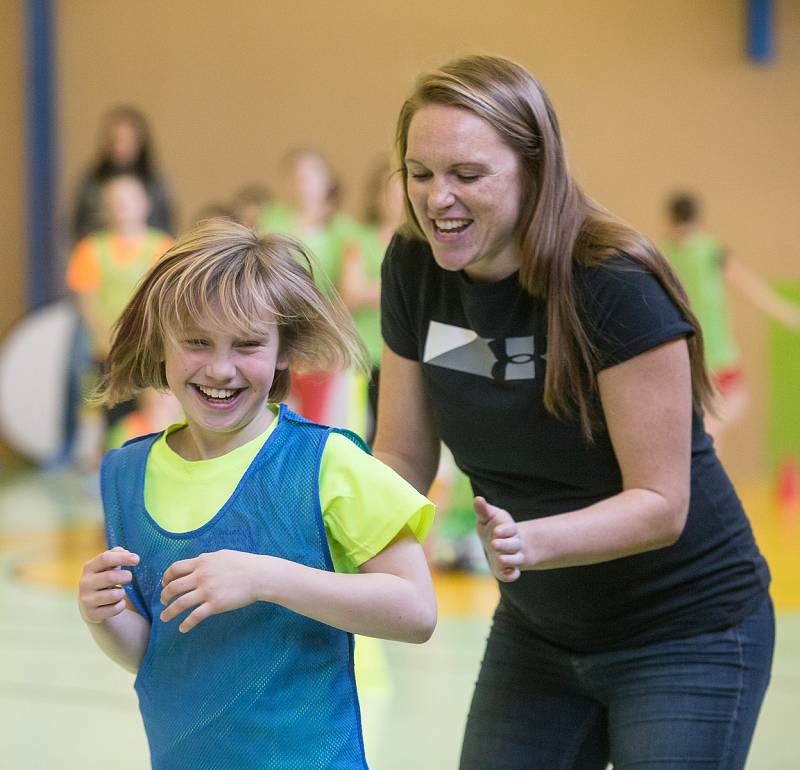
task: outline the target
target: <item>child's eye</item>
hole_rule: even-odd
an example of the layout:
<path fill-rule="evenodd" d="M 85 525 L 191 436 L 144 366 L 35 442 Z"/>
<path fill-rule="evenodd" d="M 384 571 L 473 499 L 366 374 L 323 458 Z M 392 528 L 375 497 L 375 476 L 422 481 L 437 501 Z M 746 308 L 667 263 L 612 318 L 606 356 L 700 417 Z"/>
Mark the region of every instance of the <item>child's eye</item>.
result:
<path fill-rule="evenodd" d="M 246 349 L 254 349 L 262 347 L 264 344 L 264 342 L 260 340 L 246 340 L 238 343 L 237 344 L 238 347 Z"/>
<path fill-rule="evenodd" d="M 189 338 L 191 339 L 184 340 L 184 344 L 191 347 L 202 347 L 206 345 L 206 341 L 200 338 Z"/>

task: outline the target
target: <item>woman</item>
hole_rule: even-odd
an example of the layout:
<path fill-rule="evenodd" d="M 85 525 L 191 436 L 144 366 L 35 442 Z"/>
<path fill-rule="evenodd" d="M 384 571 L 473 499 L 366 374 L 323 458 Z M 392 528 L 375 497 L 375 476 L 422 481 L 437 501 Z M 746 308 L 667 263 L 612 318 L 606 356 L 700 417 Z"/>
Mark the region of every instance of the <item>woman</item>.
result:
<path fill-rule="evenodd" d="M 473 484 L 479 533 L 501 592 L 467 723 L 460 766 L 465 769 L 576 768 L 706 768 L 742 768 L 771 669 L 774 634 L 768 569 L 754 542 L 746 516 L 702 426 L 712 390 L 703 362 L 702 336 L 677 278 L 654 245 L 583 195 L 569 174 L 553 108 L 540 86 L 522 66 L 495 57 L 466 57 L 422 76 L 400 112 L 396 137 L 407 199 L 407 231 L 392 242 L 382 269 L 382 328 L 385 344 L 375 453 L 421 489 L 426 489 L 436 469 L 441 438 Z"/>
<path fill-rule="evenodd" d="M 167 188 L 155 165 L 149 128 L 145 117 L 138 109 L 128 106 L 119 106 L 112 109 L 104 118 L 101 143 L 96 161 L 82 179 L 78 191 L 73 222 L 73 237 L 77 241 L 95 231 L 104 229 L 107 224 L 104 218 L 101 188 L 108 179 L 121 173 L 129 173 L 138 177 L 146 190 L 150 209 L 148 224 L 154 228 L 174 235 L 173 208 Z"/>

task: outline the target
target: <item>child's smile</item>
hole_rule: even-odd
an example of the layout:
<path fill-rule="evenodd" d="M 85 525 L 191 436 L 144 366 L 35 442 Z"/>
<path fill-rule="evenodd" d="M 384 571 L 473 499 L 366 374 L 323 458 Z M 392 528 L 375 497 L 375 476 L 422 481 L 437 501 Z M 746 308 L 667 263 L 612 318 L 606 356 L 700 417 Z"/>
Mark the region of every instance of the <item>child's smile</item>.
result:
<path fill-rule="evenodd" d="M 242 388 L 230 389 L 223 389 L 208 387 L 198 384 L 193 385 L 199 392 L 202 397 L 212 406 L 226 407 L 231 405 L 239 394 L 243 392 Z"/>

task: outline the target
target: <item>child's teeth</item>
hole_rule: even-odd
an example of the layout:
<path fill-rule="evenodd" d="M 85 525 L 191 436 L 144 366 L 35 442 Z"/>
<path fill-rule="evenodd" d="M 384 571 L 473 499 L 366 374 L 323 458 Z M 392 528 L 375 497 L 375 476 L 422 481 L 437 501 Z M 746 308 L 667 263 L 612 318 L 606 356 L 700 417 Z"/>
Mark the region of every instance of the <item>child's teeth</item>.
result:
<path fill-rule="evenodd" d="M 235 392 L 234 390 L 220 389 L 206 388 L 202 386 L 198 386 L 198 387 L 204 395 L 214 398 L 227 398 L 233 395 Z"/>

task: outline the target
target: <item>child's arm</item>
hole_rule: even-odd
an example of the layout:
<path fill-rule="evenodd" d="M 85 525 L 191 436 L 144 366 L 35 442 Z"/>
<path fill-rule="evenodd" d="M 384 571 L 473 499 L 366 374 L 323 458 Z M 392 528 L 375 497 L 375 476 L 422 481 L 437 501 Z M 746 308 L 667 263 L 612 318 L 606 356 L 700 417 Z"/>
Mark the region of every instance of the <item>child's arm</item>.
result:
<path fill-rule="evenodd" d="M 365 307 L 380 307 L 380 282 L 368 279 L 365 271 L 363 249 L 358 243 L 350 243 L 345 246 L 342 270 L 338 288 L 345 305 L 352 311 Z"/>
<path fill-rule="evenodd" d="M 174 563 L 164 574 L 162 600 L 167 607 L 160 617 L 166 623 L 188 609 L 195 608 L 180 625 L 181 632 L 187 632 L 211 615 L 239 608 L 257 601 L 269 601 L 348 632 L 421 644 L 429 639 L 436 624 L 437 612 L 434 590 L 422 547 L 408 529 L 404 529 L 387 547 L 360 567 L 360 574 L 335 573 L 316 569 L 275 557 L 225 550 Z"/>
<path fill-rule="evenodd" d="M 792 329 L 800 329 L 800 307 L 779 295 L 761 275 L 746 266 L 740 261 L 727 258 L 725 264 L 725 278 L 741 295 L 757 308 L 776 321 Z"/>
<path fill-rule="evenodd" d="M 149 639 L 150 623 L 127 605 L 123 585 L 132 580 L 132 573 L 120 567 L 138 565 L 139 556 L 120 547 L 116 547 L 93 558 L 84 565 L 79 585 L 79 606 L 81 615 L 96 642 L 106 655 L 126 669 L 135 673 L 144 654 Z"/>

